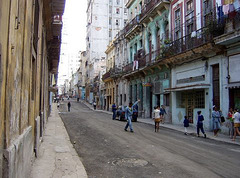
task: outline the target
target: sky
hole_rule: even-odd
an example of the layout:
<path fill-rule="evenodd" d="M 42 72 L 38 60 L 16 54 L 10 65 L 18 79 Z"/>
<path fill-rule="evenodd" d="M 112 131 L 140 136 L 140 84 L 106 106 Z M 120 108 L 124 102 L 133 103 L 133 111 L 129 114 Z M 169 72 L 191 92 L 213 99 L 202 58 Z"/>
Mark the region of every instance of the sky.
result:
<path fill-rule="evenodd" d="M 67 19 L 67 23 L 69 31 L 69 35 L 68 44 L 75 49 L 76 48 L 81 50 L 85 50 L 85 46 L 86 30 L 86 16 L 87 0 L 66 0 L 65 10 L 64 15 Z"/>
<path fill-rule="evenodd" d="M 67 56 L 72 56 L 72 54 L 78 54 L 79 51 L 85 51 L 86 49 L 86 41 L 85 43 L 86 35 L 86 25 L 87 19 L 86 21 L 87 16 L 86 12 L 87 4 L 87 0 L 66 0 L 64 13 L 63 16 L 63 27 L 62 32 L 64 31 L 63 28 L 67 29 L 67 37 L 66 35 L 62 35 L 62 42 L 67 43 L 67 48 L 65 44 L 65 49 L 68 49 L 64 51 L 62 46 L 61 49 L 62 50 L 60 54 L 67 53 L 69 53 L 64 55 Z M 69 74 L 67 65 L 69 65 L 70 64 L 66 61 L 69 60 L 65 57 L 64 59 L 61 55 L 60 58 L 58 78 L 58 84 L 63 84 L 63 83 L 66 78 L 67 74 Z"/>

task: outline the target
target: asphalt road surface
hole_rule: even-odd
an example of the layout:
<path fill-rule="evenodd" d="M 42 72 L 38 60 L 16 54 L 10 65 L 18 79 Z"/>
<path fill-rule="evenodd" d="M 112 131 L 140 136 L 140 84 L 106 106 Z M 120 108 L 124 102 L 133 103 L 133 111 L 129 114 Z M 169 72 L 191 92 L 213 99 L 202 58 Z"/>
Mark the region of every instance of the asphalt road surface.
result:
<path fill-rule="evenodd" d="M 93 111 L 83 104 L 75 101 L 71 101 L 71 112 L 67 112 L 67 104 L 65 100 L 60 106 L 61 117 L 65 125 L 71 140 L 85 167 L 89 178 L 97 178 L 101 177 L 108 178 L 144 178 L 167 177 L 173 178 L 178 177 L 202 177 L 206 178 L 223 177 L 240 177 L 240 146 L 197 137 L 188 135 L 183 135 L 182 133 L 164 128 L 160 128 L 160 133 L 155 133 L 152 125 L 136 122 L 133 123 L 134 133 L 124 131 L 124 127 L 127 122 L 112 120 L 110 115 L 102 112 Z"/>

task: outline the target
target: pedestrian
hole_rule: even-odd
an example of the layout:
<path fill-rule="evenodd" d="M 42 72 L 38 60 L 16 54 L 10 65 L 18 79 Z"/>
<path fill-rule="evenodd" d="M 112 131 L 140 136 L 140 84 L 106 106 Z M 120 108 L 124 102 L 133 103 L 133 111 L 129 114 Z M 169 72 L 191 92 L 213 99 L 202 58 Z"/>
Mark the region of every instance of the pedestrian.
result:
<path fill-rule="evenodd" d="M 160 113 L 162 116 L 162 118 L 161 123 L 164 124 L 165 120 L 165 119 L 164 115 L 167 114 L 165 109 L 164 105 L 161 105 L 160 112 Z"/>
<path fill-rule="evenodd" d="M 158 132 L 159 130 L 160 116 L 160 107 L 159 106 L 155 106 L 154 109 L 153 116 L 155 124 L 155 132 Z"/>
<path fill-rule="evenodd" d="M 227 119 L 228 121 L 227 126 L 229 129 L 229 135 L 231 139 L 233 139 L 234 131 L 234 121 L 233 123 L 234 119 L 234 113 L 232 108 L 229 108 L 228 116 Z"/>
<path fill-rule="evenodd" d="M 240 137 L 240 130 L 239 132 L 240 124 L 240 115 L 239 110 L 236 110 L 236 113 L 234 115 L 234 135 L 232 140 L 235 141 L 237 133 Z"/>
<path fill-rule="evenodd" d="M 214 135 L 215 137 L 218 136 L 218 132 L 219 132 L 221 128 L 220 123 L 220 119 L 221 115 L 220 115 L 219 111 L 218 111 L 216 106 L 213 106 L 212 116 L 213 120 L 213 125 Z"/>
<path fill-rule="evenodd" d="M 116 112 L 117 108 L 114 102 L 112 105 L 112 113 L 113 111 L 112 119 L 115 120 L 116 118 Z"/>
<path fill-rule="evenodd" d="M 67 105 L 68 107 L 68 112 L 70 112 L 71 103 L 69 101 Z"/>
<path fill-rule="evenodd" d="M 188 135 L 188 130 L 187 129 L 189 126 L 189 120 L 186 115 L 185 117 L 184 115 L 184 120 L 183 124 L 184 122 L 184 127 L 185 133 L 183 134 Z"/>
<path fill-rule="evenodd" d="M 57 108 L 59 108 L 60 107 L 60 103 L 58 101 Z"/>
<path fill-rule="evenodd" d="M 203 115 L 201 115 L 201 111 L 198 111 L 197 114 L 198 114 L 197 129 L 197 134 L 198 138 L 200 135 L 199 134 L 199 130 L 201 130 L 202 134 L 203 132 L 204 138 L 206 138 L 206 134 L 203 127 L 203 123 L 204 119 Z"/>
<path fill-rule="evenodd" d="M 96 102 L 95 101 L 93 102 L 94 110 L 96 110 Z"/>
<path fill-rule="evenodd" d="M 130 129 L 130 131 L 133 132 L 132 123 L 131 119 L 132 121 L 133 107 L 141 100 L 136 101 L 133 105 L 131 102 L 130 102 L 128 106 L 126 107 L 125 112 L 125 118 L 127 119 L 127 123 L 124 129 L 126 132 L 127 130 L 129 125 Z"/>

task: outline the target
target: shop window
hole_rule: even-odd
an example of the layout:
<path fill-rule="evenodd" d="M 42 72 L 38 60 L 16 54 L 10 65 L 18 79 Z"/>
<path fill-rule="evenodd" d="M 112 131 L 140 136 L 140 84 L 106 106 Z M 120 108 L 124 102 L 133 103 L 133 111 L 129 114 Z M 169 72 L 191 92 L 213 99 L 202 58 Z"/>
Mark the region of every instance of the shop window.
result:
<path fill-rule="evenodd" d="M 166 106 L 170 106 L 170 94 L 164 94 L 164 105 Z"/>
<path fill-rule="evenodd" d="M 199 91 L 195 93 L 195 108 L 205 108 L 205 102 L 204 91 Z"/>
<path fill-rule="evenodd" d="M 185 108 L 185 104 L 186 96 L 184 93 L 179 92 L 178 91 L 176 96 L 177 98 L 177 108 Z"/>

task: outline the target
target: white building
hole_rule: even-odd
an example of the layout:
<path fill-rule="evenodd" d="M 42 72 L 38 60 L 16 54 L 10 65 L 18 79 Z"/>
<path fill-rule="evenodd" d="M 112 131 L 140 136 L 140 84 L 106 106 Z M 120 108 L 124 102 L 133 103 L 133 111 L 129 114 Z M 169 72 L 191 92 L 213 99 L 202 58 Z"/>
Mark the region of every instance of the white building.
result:
<path fill-rule="evenodd" d="M 123 28 L 127 20 L 127 12 L 125 6 L 126 0 L 88 0 L 87 15 L 87 33 L 86 42 L 87 68 L 88 85 L 92 84 L 95 77 L 98 76 L 101 78 L 102 74 L 105 73 L 106 67 L 106 56 L 105 52 L 110 41 L 112 41 L 117 33 Z M 91 95 L 90 88 L 91 87 L 87 87 L 87 91 L 88 95 Z"/>

